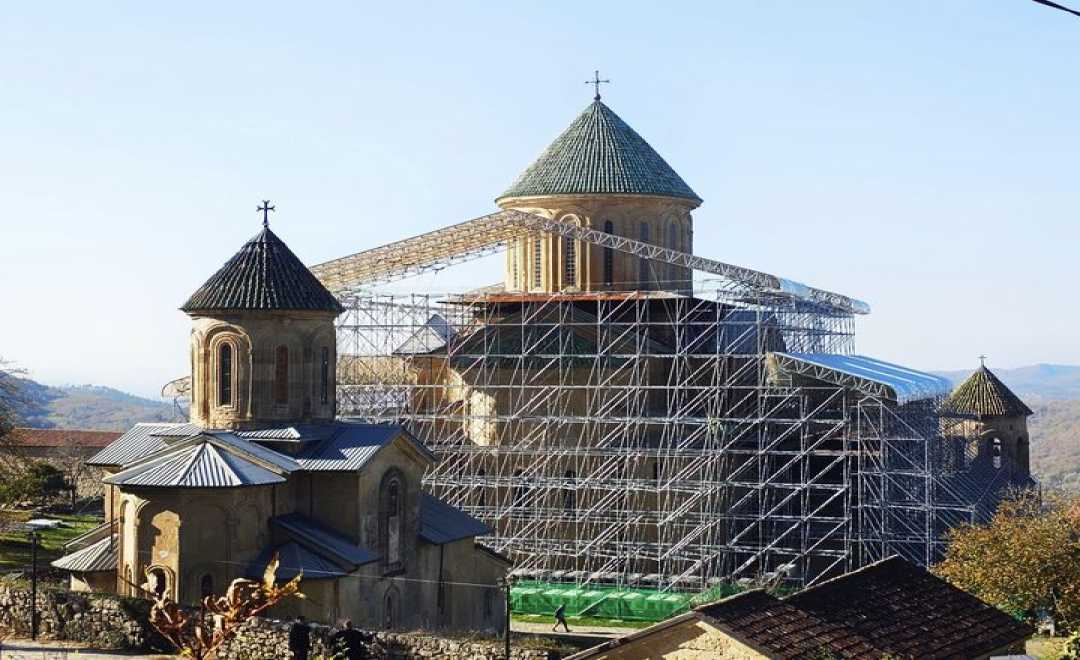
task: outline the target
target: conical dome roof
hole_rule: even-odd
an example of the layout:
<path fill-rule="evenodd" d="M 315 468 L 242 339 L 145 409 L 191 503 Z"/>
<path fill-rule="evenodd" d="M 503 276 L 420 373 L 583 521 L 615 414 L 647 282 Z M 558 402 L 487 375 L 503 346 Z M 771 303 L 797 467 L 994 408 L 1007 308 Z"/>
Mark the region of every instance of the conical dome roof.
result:
<path fill-rule="evenodd" d="M 702 200 L 646 141 L 600 100 L 595 100 L 574 121 L 517 179 L 496 201 L 518 197 L 569 194 L 635 194 L 665 196 L 690 200 L 699 205 Z"/>
<path fill-rule="evenodd" d="M 946 414 L 969 415 L 985 417 L 1026 416 L 1034 414 L 1031 409 L 985 366 L 982 366 L 957 387 L 942 405 L 941 411 Z"/>
<path fill-rule="evenodd" d="M 282 241 L 266 227 L 250 240 L 189 298 L 180 310 L 189 313 L 216 311 L 276 310 L 343 312 L 343 308 L 337 300 Z"/>

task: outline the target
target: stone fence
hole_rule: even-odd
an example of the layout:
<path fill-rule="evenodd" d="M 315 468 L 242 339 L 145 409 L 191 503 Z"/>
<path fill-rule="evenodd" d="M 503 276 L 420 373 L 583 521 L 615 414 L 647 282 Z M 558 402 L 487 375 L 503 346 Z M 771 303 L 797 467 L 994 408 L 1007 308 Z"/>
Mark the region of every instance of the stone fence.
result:
<path fill-rule="evenodd" d="M 170 647 L 148 623 L 150 601 L 104 594 L 73 592 L 42 586 L 37 595 L 39 634 L 43 638 L 79 642 L 106 649 L 164 649 Z M 382 632 L 366 634 L 368 655 L 375 659 L 392 659 L 421 658 L 433 660 L 503 660 L 504 644 L 497 640 L 459 636 L 443 637 L 422 633 L 397 633 Z M 289 622 L 257 618 L 246 623 L 218 653 L 219 660 L 266 660 L 290 657 L 288 642 Z M 30 589 L 23 581 L 0 581 L 0 631 L 27 638 L 30 633 Z M 332 628 L 312 624 L 312 659 L 331 658 L 327 647 Z M 515 642 L 511 660 L 557 660 L 562 654 L 552 651 L 521 647 Z"/>
<path fill-rule="evenodd" d="M 146 649 L 154 642 L 164 643 L 148 622 L 150 601 L 119 597 L 113 595 L 72 592 L 43 586 L 37 590 L 38 634 L 46 638 L 78 641 L 109 649 Z M 0 630 L 22 636 L 30 636 L 31 600 L 29 587 L 17 581 L 0 582 Z"/>
<path fill-rule="evenodd" d="M 381 632 L 367 634 L 369 641 L 367 646 L 368 656 L 374 659 L 401 660 L 415 658 L 435 660 L 503 660 L 505 647 L 502 641 L 478 638 L 456 637 L 441 637 L 423 633 L 402 633 Z M 288 646 L 288 633 L 291 623 L 265 619 L 254 619 L 242 627 L 235 637 L 218 653 L 219 660 L 259 660 L 290 657 Z M 327 642 L 333 630 L 327 626 L 311 625 L 312 658 L 331 658 Z M 511 655 L 512 660 L 557 660 L 563 656 L 554 651 L 514 646 Z"/>

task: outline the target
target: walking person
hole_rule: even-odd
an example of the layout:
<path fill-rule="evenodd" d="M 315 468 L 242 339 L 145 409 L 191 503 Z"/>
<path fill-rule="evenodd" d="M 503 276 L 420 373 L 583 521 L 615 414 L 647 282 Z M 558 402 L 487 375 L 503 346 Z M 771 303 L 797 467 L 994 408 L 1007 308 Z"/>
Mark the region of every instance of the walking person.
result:
<path fill-rule="evenodd" d="M 565 603 L 560 603 L 554 614 L 556 621 L 553 631 L 557 631 L 559 624 L 562 624 L 567 633 L 571 632 L 566 621 L 566 608 Z"/>
<path fill-rule="evenodd" d="M 337 654 L 343 654 L 344 660 L 365 660 L 368 656 L 365 646 L 366 636 L 353 628 L 352 620 L 346 619 L 343 624 L 343 629 L 335 633 L 330 640 L 331 651 Z"/>
<path fill-rule="evenodd" d="M 303 616 L 299 615 L 290 629 L 289 634 L 289 649 L 292 655 L 293 660 L 307 660 L 310 648 L 310 629 Z"/>

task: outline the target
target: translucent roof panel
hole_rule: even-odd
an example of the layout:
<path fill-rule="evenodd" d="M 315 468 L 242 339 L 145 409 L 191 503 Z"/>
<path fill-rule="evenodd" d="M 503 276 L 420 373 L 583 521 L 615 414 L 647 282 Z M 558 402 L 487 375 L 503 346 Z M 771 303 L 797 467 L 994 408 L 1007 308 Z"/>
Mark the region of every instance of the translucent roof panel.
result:
<path fill-rule="evenodd" d="M 773 353 L 783 370 L 891 399 L 902 405 L 919 400 L 947 396 L 951 390 L 950 382 L 942 377 L 864 356 L 808 353 L 778 353 Z"/>

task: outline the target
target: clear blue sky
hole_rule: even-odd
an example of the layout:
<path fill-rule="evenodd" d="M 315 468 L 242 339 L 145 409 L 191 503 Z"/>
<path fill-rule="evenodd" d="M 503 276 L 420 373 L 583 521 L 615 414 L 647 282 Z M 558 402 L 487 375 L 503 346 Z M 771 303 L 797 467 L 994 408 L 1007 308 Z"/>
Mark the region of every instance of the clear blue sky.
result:
<path fill-rule="evenodd" d="M 973 367 L 980 352 L 999 368 L 1041 362 L 1080 363 L 1080 306 L 1077 302 L 1080 123 L 1080 19 L 1023 0 L 789 2 L 280 3 L 12 3 L 0 21 L 0 285 L 0 353 L 47 383 L 97 383 L 148 394 L 187 371 L 187 318 L 175 308 L 259 228 L 255 205 L 265 197 L 278 204 L 272 226 L 306 262 L 315 263 L 489 212 L 494 198 L 591 100 L 584 82 L 595 67 L 615 82 L 604 90 L 605 101 L 652 144 L 706 201 L 695 215 L 696 252 L 865 299 L 875 312 L 859 321 L 859 351 L 925 369 Z M 439 283 L 478 285 L 498 280 L 498 264 L 446 274 Z"/>

